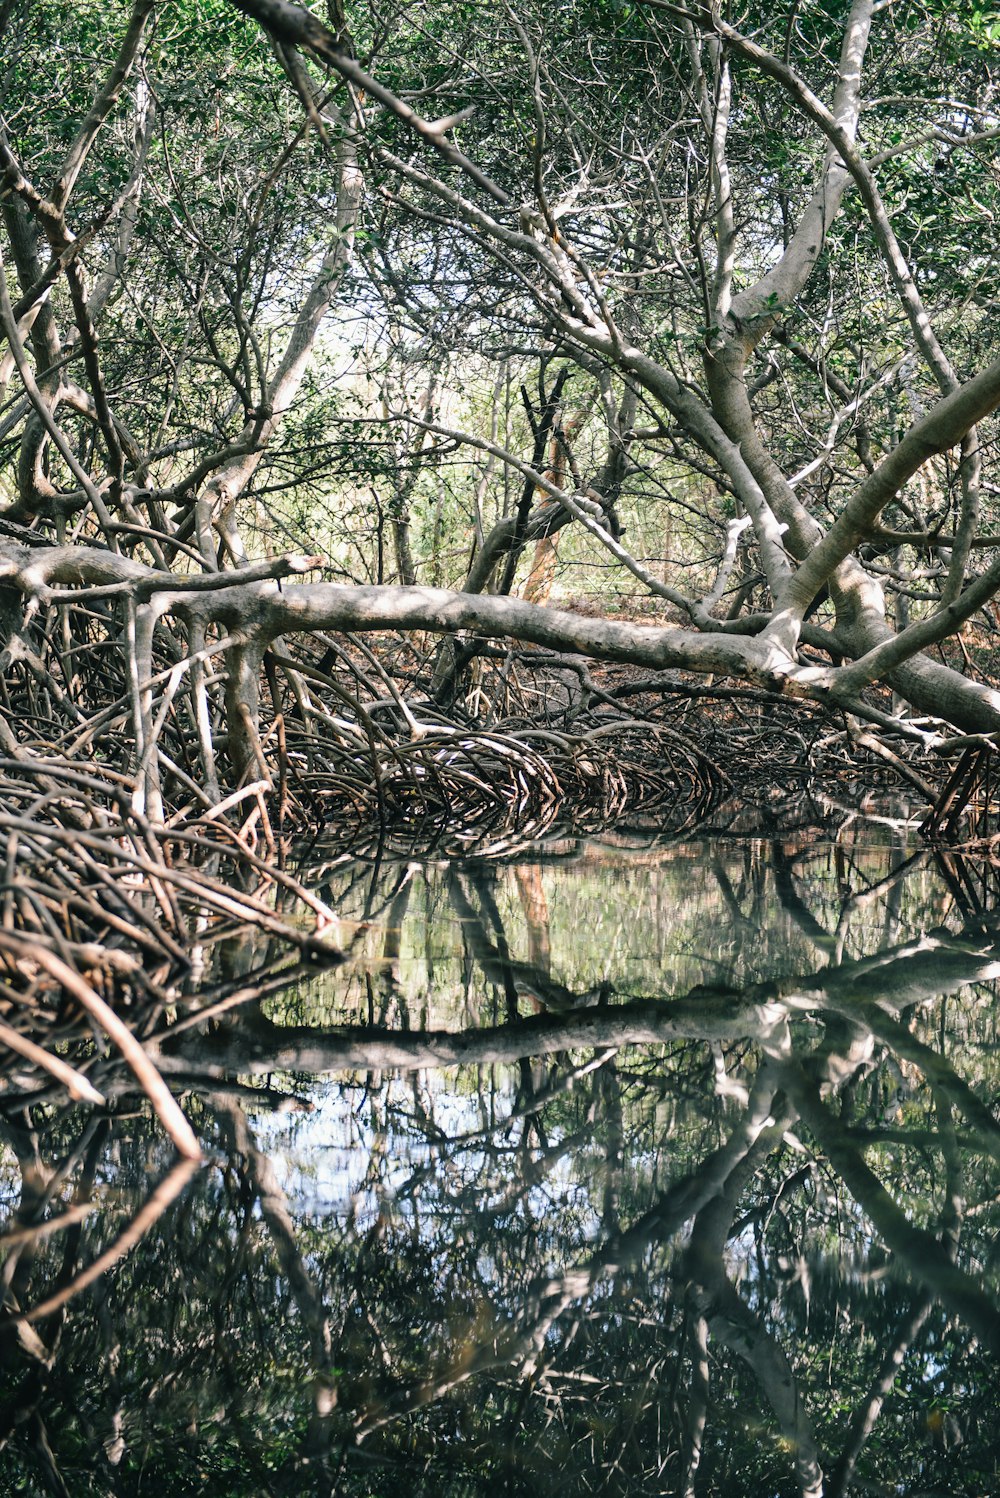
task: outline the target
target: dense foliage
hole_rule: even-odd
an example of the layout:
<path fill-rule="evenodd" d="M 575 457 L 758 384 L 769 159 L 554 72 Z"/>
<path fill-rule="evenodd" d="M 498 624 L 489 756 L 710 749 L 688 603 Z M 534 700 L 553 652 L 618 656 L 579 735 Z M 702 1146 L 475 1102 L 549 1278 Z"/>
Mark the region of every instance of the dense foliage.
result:
<path fill-rule="evenodd" d="M 483 633 L 652 666 L 739 677 L 864 718 L 901 742 L 937 743 L 953 728 L 993 733 L 998 715 L 984 652 L 940 655 L 942 640 L 992 623 L 997 365 L 989 361 L 996 305 L 995 16 L 979 9 L 915 4 L 792 7 L 739 17 L 649 4 L 338 9 L 322 20 L 281 0 L 136 5 L 128 12 L 11 1 L 3 10 L 4 405 L 0 433 L 5 508 L 7 659 L 38 662 L 7 715 L 92 718 L 132 677 L 130 743 L 138 800 L 156 815 L 178 759 L 211 799 L 268 761 L 267 723 L 294 700 L 314 739 L 324 728 L 280 638 L 390 627 L 471 636 L 467 647 L 427 649 L 417 681 L 439 701 L 483 709 L 483 682 L 468 671 Z M 545 608 L 560 596 L 594 595 L 597 616 L 650 604 L 657 633 Z M 275 577 L 313 567 L 336 581 L 278 586 Z M 187 677 L 166 699 L 156 673 L 173 665 Z M 77 641 L 72 664 L 54 648 L 59 634 Z"/>

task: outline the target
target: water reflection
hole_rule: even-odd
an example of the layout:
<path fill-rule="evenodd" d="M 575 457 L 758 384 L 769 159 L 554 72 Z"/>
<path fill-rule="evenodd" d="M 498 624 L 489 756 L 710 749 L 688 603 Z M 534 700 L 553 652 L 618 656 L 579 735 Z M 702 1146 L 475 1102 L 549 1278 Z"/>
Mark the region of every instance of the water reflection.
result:
<path fill-rule="evenodd" d="M 0 1433 L 9 1491 L 69 1493 L 358 1494 L 537 1494 L 990 1494 L 1000 1481 L 1000 1130 L 997 1121 L 996 901 L 989 870 L 888 843 L 698 843 L 631 850 L 567 841 L 533 864 L 352 865 L 334 860 L 322 873 L 324 896 L 341 912 L 349 965 L 324 974 L 234 936 L 207 983 L 146 1039 L 212 1160 L 103 1277 L 70 1300 L 62 1292 L 119 1239 L 172 1158 L 152 1120 L 119 1091 L 112 1121 L 39 1103 L 7 1107 L 2 1126 L 7 1265 Z M 24 1238 L 25 1228 L 56 1217 L 58 1230 Z"/>

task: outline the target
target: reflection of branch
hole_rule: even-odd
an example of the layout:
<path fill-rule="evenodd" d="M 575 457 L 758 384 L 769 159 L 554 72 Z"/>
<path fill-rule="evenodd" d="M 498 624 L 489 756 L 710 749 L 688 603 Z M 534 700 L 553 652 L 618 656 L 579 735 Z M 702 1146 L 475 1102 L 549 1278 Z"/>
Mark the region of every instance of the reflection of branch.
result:
<path fill-rule="evenodd" d="M 831 935 L 809 909 L 793 882 L 794 860 L 789 858 L 781 844 L 775 842 L 772 851 L 774 882 L 775 891 L 783 908 L 812 942 L 824 949 L 830 947 Z"/>
<path fill-rule="evenodd" d="M 771 1041 L 785 1030 L 785 1009 L 775 1002 L 741 1002 L 741 995 L 694 989 L 691 995 L 681 1000 L 635 1001 L 617 1006 L 552 1015 L 533 1015 L 508 1025 L 455 1032 L 431 1031 L 398 1034 L 369 1026 L 345 1026 L 323 1032 L 313 1028 L 276 1025 L 258 1014 L 248 1014 L 237 1030 L 185 1038 L 179 1047 L 157 1051 L 157 1064 L 164 1073 L 200 1071 L 206 1077 L 231 1073 L 292 1071 L 322 1074 L 337 1070 L 378 1068 L 411 1071 L 426 1067 L 501 1064 L 562 1051 L 663 1043 L 684 1039 Z M 160 1044 L 170 1045 L 169 1035 Z"/>
<path fill-rule="evenodd" d="M 845 1005 L 842 1011 L 869 1029 L 873 1035 L 897 1056 L 918 1067 L 932 1087 L 957 1108 L 976 1135 L 979 1145 L 1000 1163 L 1000 1126 L 989 1108 L 957 1073 L 944 1055 L 915 1036 L 906 1025 L 886 1014 L 878 1004 Z"/>
<path fill-rule="evenodd" d="M 725 1188 L 762 1136 L 772 1144 L 780 1137 L 787 1120 L 774 1120 L 775 1075 L 771 1061 L 765 1060 L 760 1064 L 749 1104 L 726 1143 L 710 1153 L 697 1169 L 678 1181 L 628 1229 L 612 1235 L 601 1250 L 586 1262 L 527 1287 L 518 1324 L 503 1334 L 488 1326 L 473 1351 L 467 1345 L 446 1369 L 433 1378 L 421 1380 L 399 1390 L 360 1414 L 356 1427 L 359 1438 L 437 1400 L 476 1374 L 503 1368 L 514 1368 L 521 1379 L 533 1376 L 544 1351 L 548 1331 L 571 1304 L 592 1292 L 601 1279 L 639 1261 L 651 1243 L 665 1242 L 678 1233 L 703 1206 Z"/>
<path fill-rule="evenodd" d="M 897 1330 L 897 1334 L 883 1359 L 868 1395 L 851 1420 L 847 1440 L 830 1477 L 824 1498 L 844 1498 L 851 1483 L 857 1459 L 880 1414 L 886 1397 L 891 1391 L 905 1356 L 920 1332 L 934 1304 L 934 1296 L 926 1291 L 914 1305 Z M 943 1213 L 944 1243 L 951 1259 L 957 1251 L 962 1211 L 962 1164 L 952 1119 L 943 1098 L 939 1095 L 936 1100 L 940 1129 L 939 1141 L 946 1165 L 946 1193 Z"/>
<path fill-rule="evenodd" d="M 497 1131 L 509 1129 L 513 1123 L 521 1119 L 538 1117 L 547 1105 L 564 1094 L 572 1091 L 580 1079 L 603 1068 L 617 1053 L 617 1047 L 610 1047 L 584 1062 L 553 1075 L 543 1087 L 535 1089 L 526 1101 L 519 1101 L 505 1113 L 499 1114 L 484 1127 L 457 1134 L 449 1134 L 446 1140 L 440 1141 L 451 1148 L 490 1138 Z"/>
<path fill-rule="evenodd" d="M 898 1327 L 896 1335 L 882 1361 L 867 1396 L 852 1417 L 844 1446 L 828 1478 L 823 1498 L 844 1498 L 851 1484 L 857 1460 L 881 1412 L 885 1399 L 891 1391 L 905 1357 L 924 1324 L 934 1303 L 933 1295 L 925 1291 Z"/>
<path fill-rule="evenodd" d="M 68 1208 L 57 1216 L 36 1224 L 31 1224 L 10 1230 L 0 1235 L 0 1249 L 8 1249 L 25 1244 L 35 1244 L 52 1235 L 77 1224 L 97 1208 L 94 1201 L 85 1201 Z"/>
<path fill-rule="evenodd" d="M 124 1257 L 147 1232 L 180 1193 L 197 1168 L 198 1162 L 187 1159 L 178 1162 L 149 1194 L 142 1206 L 112 1245 L 69 1283 L 49 1298 L 25 1313 L 7 1313 L 11 1320 L 33 1322 L 50 1316 Z"/>
<path fill-rule="evenodd" d="M 505 1025 L 454 1032 L 395 1033 L 371 1026 L 345 1026 L 323 1032 L 310 1027 L 278 1026 L 254 1013 L 235 1031 L 186 1039 L 178 1046 L 162 1035 L 156 1062 L 165 1073 L 202 1069 L 205 1077 L 252 1071 L 305 1071 L 323 1073 L 342 1069 L 375 1067 L 411 1071 L 424 1067 L 508 1063 L 561 1051 L 662 1043 L 683 1039 L 711 1041 L 754 1040 L 773 1049 L 784 1047 L 789 1010 L 831 1008 L 860 1023 L 930 1068 L 931 1079 L 964 1111 L 986 1139 L 997 1139 L 997 1130 L 969 1089 L 959 1082 L 938 1054 L 926 1048 L 884 1011 L 923 1002 L 996 974 L 996 952 L 987 945 L 960 937 L 934 936 L 906 944 L 874 957 L 736 992 L 695 987 L 683 999 L 635 1000 L 617 1005 L 530 1016 Z M 552 998 L 559 986 L 528 964 L 504 963 L 480 927 L 474 950 L 490 978 L 535 984 Z M 879 1005 L 865 1003 L 865 992 L 879 994 Z"/>
<path fill-rule="evenodd" d="M 934 1000 L 974 982 L 989 981 L 1000 971 L 996 946 L 983 938 L 945 935 L 926 935 L 862 959 L 845 962 L 810 975 L 783 977 L 775 983 L 776 994 L 797 1007 L 833 1007 L 850 1018 L 859 1017 L 870 994 L 883 1012 L 899 1011 Z"/>
<path fill-rule="evenodd" d="M 283 952 L 278 958 L 262 967 L 255 968 L 249 978 L 244 975 L 199 993 L 200 1006 L 164 1029 L 163 1033 L 173 1036 L 206 1023 L 237 1007 L 256 1005 L 307 977 L 315 977 L 316 965 L 312 962 L 289 962 Z"/>
<path fill-rule="evenodd" d="M 270 1158 L 257 1148 L 241 1106 L 227 1098 L 215 1097 L 211 1101 L 224 1133 L 230 1153 L 243 1161 L 250 1184 L 259 1202 L 262 1216 L 273 1243 L 281 1270 L 287 1279 L 309 1339 L 314 1366 L 317 1373 L 326 1373 L 332 1346 L 328 1312 L 307 1268 L 295 1237 L 295 1227 L 285 1194 L 276 1177 Z"/>
<path fill-rule="evenodd" d="M 963 1318 L 987 1348 L 1000 1353 L 1000 1311 L 993 1296 L 986 1294 L 973 1278 L 955 1265 L 949 1252 L 935 1236 L 913 1225 L 874 1174 L 850 1138 L 844 1123 L 823 1104 L 817 1086 L 798 1063 L 788 1063 L 784 1070 L 785 1083 L 806 1125 L 855 1199 L 897 1259 L 917 1283 L 929 1288 L 943 1303 Z"/>
<path fill-rule="evenodd" d="M 740 1197 L 751 1175 L 782 1136 L 792 1116 L 786 1104 L 773 1110 L 783 1116 L 768 1120 L 718 1193 L 707 1202 L 695 1220 L 685 1261 L 695 1293 L 695 1302 L 713 1335 L 751 1366 L 771 1406 L 785 1442 L 794 1459 L 801 1498 L 822 1498 L 823 1478 L 814 1431 L 786 1354 L 760 1318 L 744 1301 L 729 1279 L 722 1256 L 731 1233 Z M 774 1099 L 773 1083 L 764 1096 Z"/>
<path fill-rule="evenodd" d="M 27 1427 L 33 1449 L 46 1478 L 49 1491 L 56 1498 L 72 1498 L 71 1492 L 63 1477 L 49 1440 L 46 1426 L 39 1412 L 35 1409 L 28 1418 Z"/>

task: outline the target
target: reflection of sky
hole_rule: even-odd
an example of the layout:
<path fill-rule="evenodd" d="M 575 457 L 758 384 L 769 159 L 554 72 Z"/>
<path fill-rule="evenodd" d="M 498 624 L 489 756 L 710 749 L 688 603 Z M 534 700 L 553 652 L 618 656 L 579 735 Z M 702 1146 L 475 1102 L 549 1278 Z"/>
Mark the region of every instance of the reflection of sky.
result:
<path fill-rule="evenodd" d="M 492 1140 L 502 1139 L 503 1154 L 491 1160 L 482 1146 L 484 1119 L 480 1099 L 455 1087 L 454 1074 L 435 1073 L 422 1076 L 422 1102 L 434 1104 L 431 1126 L 416 1118 L 408 1131 L 405 1123 L 413 1108 L 412 1079 L 391 1078 L 372 1094 L 359 1084 L 334 1083 L 316 1086 L 310 1093 L 314 1111 L 293 1117 L 264 1112 L 251 1119 L 256 1142 L 269 1156 L 295 1216 L 352 1218 L 360 1231 L 387 1208 L 404 1221 L 424 1213 L 449 1212 L 458 1206 L 488 1213 L 494 1206 L 508 1219 L 521 1217 L 539 1223 L 549 1212 L 572 1216 L 585 1238 L 597 1233 L 600 1223 L 579 1173 L 584 1162 L 577 1152 L 556 1156 L 540 1181 L 523 1190 L 509 1204 L 501 1199 L 518 1176 L 522 1121 L 500 1122 L 489 1133 Z M 515 1091 L 512 1081 L 509 1089 L 493 1093 L 493 1107 L 512 1107 Z M 557 1146 L 561 1134 L 553 1129 L 547 1144 Z M 376 1126 L 373 1113 L 384 1121 Z"/>

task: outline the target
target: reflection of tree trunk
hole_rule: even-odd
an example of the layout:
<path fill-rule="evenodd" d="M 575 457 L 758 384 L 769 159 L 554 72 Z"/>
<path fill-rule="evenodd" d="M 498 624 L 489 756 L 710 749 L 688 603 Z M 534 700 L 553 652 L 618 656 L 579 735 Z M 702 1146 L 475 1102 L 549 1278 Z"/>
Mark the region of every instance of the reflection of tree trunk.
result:
<path fill-rule="evenodd" d="M 926 937 L 875 958 L 853 961 L 806 976 L 753 986 L 742 992 L 697 987 L 682 998 L 597 1005 L 602 990 L 572 991 L 528 963 L 516 962 L 490 938 L 458 875 L 449 875 L 449 891 L 471 952 L 489 980 L 507 992 L 534 993 L 550 1012 L 487 1028 L 392 1033 L 369 1026 L 341 1026 L 324 1032 L 311 1027 L 276 1026 L 258 1012 L 247 1012 L 238 1028 L 201 1035 L 165 1036 L 149 1044 L 163 1073 L 200 1074 L 204 1082 L 225 1072 L 312 1071 L 378 1067 L 408 1070 L 427 1066 L 504 1063 L 563 1050 L 663 1043 L 687 1038 L 710 1042 L 755 1040 L 772 1050 L 786 1043 L 790 1007 L 840 1012 L 871 1051 L 876 1037 L 919 1066 L 977 1130 L 985 1147 L 1000 1158 L 1000 1129 L 982 1104 L 943 1059 L 885 1011 L 889 1006 L 924 1002 L 994 975 L 993 952 L 972 950 L 962 935 Z M 866 1004 L 859 995 L 878 991 L 880 1004 Z M 826 1064 L 836 1061 L 832 1047 L 823 1055 Z M 856 1069 L 857 1055 L 848 1058 L 847 1067 Z"/>
<path fill-rule="evenodd" d="M 708 1323 L 702 1315 L 696 1315 L 691 1326 L 690 1336 L 692 1375 L 683 1461 L 684 1482 L 682 1498 L 695 1498 L 695 1481 L 701 1459 L 710 1390 L 708 1352 Z"/>
<path fill-rule="evenodd" d="M 724 1273 L 720 1254 L 717 1271 L 706 1286 L 710 1299 L 707 1315 L 710 1330 L 718 1340 L 740 1355 L 751 1367 L 775 1415 L 785 1443 L 794 1460 L 800 1498 L 823 1498 L 823 1479 L 814 1432 L 791 1366 L 780 1344 L 767 1330 L 762 1320 L 748 1307 Z"/>
<path fill-rule="evenodd" d="M 409 1070 L 438 1066 L 503 1064 L 561 1051 L 665 1043 L 683 1039 L 740 1041 L 751 1038 L 768 1043 L 784 1036 L 787 1018 L 772 1005 L 738 1007 L 732 996 L 698 995 L 681 1001 L 638 1001 L 611 1007 L 589 1007 L 596 994 L 575 995 L 552 980 L 544 981 L 526 964 L 513 964 L 513 974 L 559 1012 L 572 1005 L 571 1012 L 544 1013 L 499 1026 L 452 1032 L 393 1033 L 367 1026 L 343 1026 L 325 1033 L 309 1027 L 275 1025 L 264 1016 L 247 1012 L 239 1026 L 205 1035 L 183 1035 L 175 1052 L 155 1051 L 157 1066 L 165 1076 L 181 1070 L 189 1080 L 194 1072 L 206 1080 L 215 1074 L 295 1071 L 322 1073 L 350 1068 Z M 474 954 L 489 979 L 504 984 L 505 968 L 498 956 L 478 947 L 476 930 L 466 931 Z"/>
<path fill-rule="evenodd" d="M 600 1072 L 601 1097 L 604 1103 L 607 1141 L 606 1150 L 604 1199 L 602 1205 L 602 1219 L 605 1232 L 610 1235 L 619 1229 L 619 1210 L 624 1170 L 624 1146 L 625 1132 L 621 1089 L 615 1061 L 611 1060 Z"/>
<path fill-rule="evenodd" d="M 470 951 L 480 965 L 486 977 L 503 988 L 511 1021 L 516 1025 L 518 995 L 524 995 L 536 1011 L 553 1009 L 561 1011 L 590 1002 L 591 994 L 578 995 L 547 975 L 547 966 L 514 961 L 511 957 L 499 911 L 492 897 L 479 881 L 479 894 L 495 932 L 495 941 L 491 939 L 484 922 L 475 909 L 459 875 L 448 875 L 449 896 L 462 923 L 464 935 Z M 530 1055 L 530 1049 L 521 1054 Z"/>
<path fill-rule="evenodd" d="M 551 947 L 547 901 L 542 881 L 542 871 L 538 865 L 514 867 L 514 876 L 528 929 L 528 962 L 547 975 L 551 973 Z"/>
<path fill-rule="evenodd" d="M 885 947 L 893 945 L 899 940 L 902 927 L 902 915 L 904 880 L 900 877 L 894 879 L 885 902 L 885 914 L 882 943 Z M 890 876 L 900 873 L 910 867 L 910 860 L 904 835 L 899 832 L 893 831 Z"/>
<path fill-rule="evenodd" d="M 393 896 L 385 920 L 382 954 L 378 965 L 383 974 L 390 975 L 395 979 L 397 965 L 400 958 L 402 930 L 413 886 L 413 880 L 407 876 L 401 882 Z"/>

